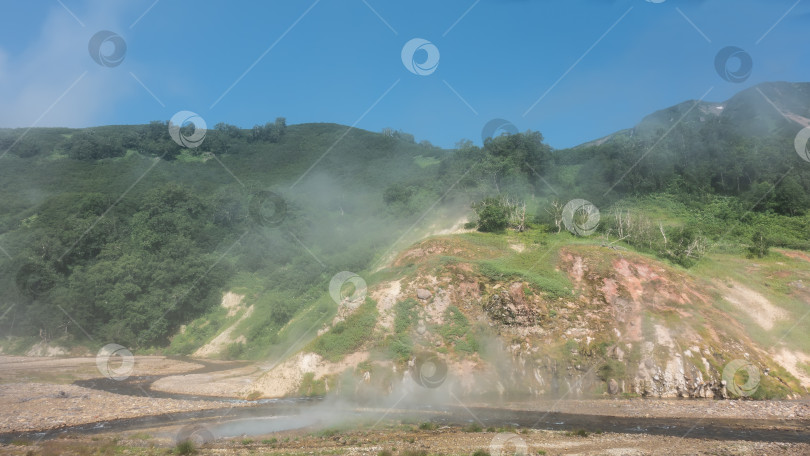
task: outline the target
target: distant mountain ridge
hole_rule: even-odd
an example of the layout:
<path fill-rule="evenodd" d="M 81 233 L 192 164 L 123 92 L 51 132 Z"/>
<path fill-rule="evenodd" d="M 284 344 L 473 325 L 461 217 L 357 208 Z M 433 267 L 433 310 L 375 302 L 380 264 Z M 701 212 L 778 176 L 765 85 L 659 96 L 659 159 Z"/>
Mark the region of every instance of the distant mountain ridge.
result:
<path fill-rule="evenodd" d="M 782 129 L 797 129 L 810 126 L 810 82 L 765 82 L 741 91 L 724 102 L 715 102 L 690 100 L 659 110 L 646 116 L 635 126 L 577 146 L 576 148 L 600 145 L 617 137 L 636 137 L 649 138 L 664 133 L 677 124 L 694 129 L 712 119 L 717 119 L 736 133 L 745 136 L 754 136 L 759 137 L 775 133 Z"/>

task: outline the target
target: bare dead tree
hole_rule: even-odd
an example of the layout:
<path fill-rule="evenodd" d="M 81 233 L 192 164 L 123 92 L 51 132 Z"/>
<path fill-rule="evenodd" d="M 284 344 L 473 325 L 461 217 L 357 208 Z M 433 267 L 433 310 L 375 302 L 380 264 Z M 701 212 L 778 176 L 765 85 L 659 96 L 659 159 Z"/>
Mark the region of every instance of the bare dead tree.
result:
<path fill-rule="evenodd" d="M 616 225 L 618 237 L 624 237 L 625 233 L 625 226 L 628 222 L 629 216 L 629 210 L 626 218 L 624 215 L 624 211 L 620 208 L 613 210 L 613 214 L 616 221 Z"/>
<path fill-rule="evenodd" d="M 563 209 L 564 205 L 558 200 L 555 199 L 550 202 L 550 208 L 545 209 L 548 214 L 552 216 L 555 225 L 557 229 L 557 233 L 560 233 L 562 228 L 562 217 Z"/>
<path fill-rule="evenodd" d="M 526 213 L 526 205 L 525 200 L 521 202 L 509 203 L 509 206 L 511 210 L 511 223 L 514 228 L 519 232 L 525 231 Z"/>

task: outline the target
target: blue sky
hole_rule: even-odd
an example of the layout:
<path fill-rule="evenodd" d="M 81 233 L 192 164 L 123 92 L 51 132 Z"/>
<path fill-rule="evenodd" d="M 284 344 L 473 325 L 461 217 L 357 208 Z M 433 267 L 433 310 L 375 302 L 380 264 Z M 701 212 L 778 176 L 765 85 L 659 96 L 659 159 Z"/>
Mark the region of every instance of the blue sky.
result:
<path fill-rule="evenodd" d="M 479 144 L 483 126 L 493 118 L 509 119 L 520 131 L 530 129 L 542 132 L 550 145 L 560 148 L 574 145 L 635 125 L 644 115 L 688 99 L 725 100 L 738 91 L 764 81 L 810 81 L 810 1 L 783 0 L 668 0 L 658 3 L 642 0 L 478 0 L 412 1 L 372 0 L 207 1 L 153 0 L 133 1 L 33 0 L 28 2 L 1 0 L 0 7 L 0 127 L 125 125 L 167 119 L 180 110 L 196 111 L 211 126 L 220 121 L 247 127 L 283 116 L 291 123 L 334 122 L 374 131 L 390 126 L 447 148 L 465 137 Z M 715 70 L 714 59 L 720 49 L 734 45 L 749 53 L 754 64 L 749 78 L 739 84 L 723 80 Z M 124 61 L 116 67 L 99 66 L 90 56 L 87 43 L 101 29 L 116 33 L 127 43 Z M 439 51 L 438 67 L 429 75 L 410 73 L 401 59 L 402 47 L 414 37 L 430 41 Z M 415 56 L 417 64 L 427 55 L 421 50 Z M 101 54 L 113 49 L 107 42 Z"/>

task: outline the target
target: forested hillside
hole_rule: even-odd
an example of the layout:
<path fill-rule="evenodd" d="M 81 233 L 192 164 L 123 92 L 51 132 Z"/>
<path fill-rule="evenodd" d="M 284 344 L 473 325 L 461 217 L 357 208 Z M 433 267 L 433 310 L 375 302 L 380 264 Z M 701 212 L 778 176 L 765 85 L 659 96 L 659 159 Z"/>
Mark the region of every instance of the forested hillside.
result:
<path fill-rule="evenodd" d="M 137 349 L 165 347 L 176 353 L 189 353 L 210 339 L 226 317 L 216 306 L 225 290 L 239 289 L 256 309 L 245 333 L 248 343 L 231 348 L 231 357 L 259 357 L 284 344 L 282 329 L 297 315 L 302 329 L 332 315 L 335 305 L 325 292 L 331 277 L 340 271 L 371 272 L 410 242 L 434 228 L 449 228 L 462 217 L 485 231 L 510 227 L 510 211 L 526 206 L 523 228 L 558 233 L 563 205 L 575 197 L 590 201 L 602 212 L 595 238 L 658 256 L 684 268 L 692 266 L 711 251 L 761 256 L 772 246 L 810 250 L 810 165 L 795 152 L 794 138 L 810 114 L 809 84 L 773 83 L 749 89 L 725 103 L 688 102 L 654 114 L 634 128 L 573 149 L 556 150 L 545 144 L 541 133 L 531 131 L 488 139 L 482 148 L 462 140 L 454 150 L 441 149 L 394 130 L 375 133 L 332 124 L 287 125 L 283 118 L 246 130 L 222 123 L 208 131 L 200 148 L 184 149 L 171 140 L 166 123 L 72 129 L 0 130 L 0 226 L 1 334 L 13 336 L 6 349 L 18 350 L 40 340 L 92 346 L 112 341 Z M 180 328 L 204 314 L 211 325 L 197 324 L 171 341 Z"/>

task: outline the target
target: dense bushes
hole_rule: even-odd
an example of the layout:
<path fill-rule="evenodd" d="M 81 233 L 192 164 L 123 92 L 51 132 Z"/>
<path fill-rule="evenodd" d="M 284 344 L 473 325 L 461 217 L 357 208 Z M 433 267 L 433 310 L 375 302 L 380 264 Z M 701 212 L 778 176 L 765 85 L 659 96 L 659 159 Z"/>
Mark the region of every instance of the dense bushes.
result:
<path fill-rule="evenodd" d="M 677 195 L 657 194 L 625 200 L 604 213 L 600 223 L 600 235 L 612 243 L 622 241 L 641 251 L 652 253 L 686 267 L 693 265 L 705 254 L 721 248 L 757 257 L 766 256 L 771 246 L 807 250 L 810 246 L 808 234 L 810 227 L 810 215 L 795 216 L 781 215 L 773 211 L 755 212 L 747 209 L 742 201 L 734 197 L 722 196 L 707 196 L 697 204 L 693 201 L 686 205 Z"/>
<path fill-rule="evenodd" d="M 526 226 L 526 204 L 512 201 L 505 197 L 488 197 L 480 201 L 473 203 L 472 206 L 477 218 L 477 222 L 476 226 L 479 231 L 486 232 L 498 232 L 502 231 L 508 227 L 522 232 Z"/>

